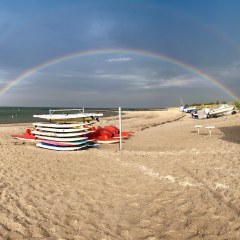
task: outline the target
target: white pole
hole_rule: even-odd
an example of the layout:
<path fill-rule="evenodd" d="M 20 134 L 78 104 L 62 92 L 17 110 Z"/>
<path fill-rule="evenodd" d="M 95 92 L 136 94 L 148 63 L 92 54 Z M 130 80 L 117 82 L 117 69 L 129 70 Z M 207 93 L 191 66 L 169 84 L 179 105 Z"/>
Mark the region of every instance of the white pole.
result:
<path fill-rule="evenodd" d="M 120 138 L 119 147 L 119 151 L 123 150 L 122 149 L 122 124 L 121 111 L 121 107 L 119 107 L 119 132 Z"/>

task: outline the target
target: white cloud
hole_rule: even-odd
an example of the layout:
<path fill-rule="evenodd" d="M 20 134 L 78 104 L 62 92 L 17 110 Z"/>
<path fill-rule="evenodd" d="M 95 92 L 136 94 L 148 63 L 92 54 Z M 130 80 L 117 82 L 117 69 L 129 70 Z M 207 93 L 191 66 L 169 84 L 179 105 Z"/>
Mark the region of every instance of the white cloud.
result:
<path fill-rule="evenodd" d="M 224 80 L 231 78 L 237 78 L 238 80 L 240 73 L 240 62 L 233 62 L 232 64 L 224 67 L 213 68 L 209 69 L 211 75 L 218 76 L 216 77 Z"/>
<path fill-rule="evenodd" d="M 142 88 L 145 86 L 149 83 L 149 78 L 146 77 L 146 76 L 138 74 L 100 74 L 95 76 L 97 77 L 95 78 L 108 79 L 106 80 L 120 81 L 124 81 L 126 85 L 130 86 L 128 87 L 133 86 L 138 88 Z"/>
<path fill-rule="evenodd" d="M 153 89 L 168 88 L 172 88 L 177 87 L 175 88 L 184 87 L 188 87 L 200 85 L 202 86 L 208 84 L 208 81 L 197 76 L 179 75 L 181 76 L 171 77 L 161 77 L 157 75 L 155 74 L 157 73 L 152 74 L 136 73 L 134 74 L 99 74 L 94 76 L 97 78 L 106 79 L 116 81 L 116 80 L 120 81 L 124 81 L 129 87 L 132 86 L 136 87 L 140 89 Z"/>
<path fill-rule="evenodd" d="M 108 62 L 127 62 L 132 60 L 132 58 L 128 57 L 121 57 L 119 58 L 113 58 L 105 60 Z"/>
<path fill-rule="evenodd" d="M 152 83 L 147 84 L 144 86 L 142 87 L 145 89 L 154 89 L 163 88 L 180 87 L 186 87 L 190 86 L 199 82 L 199 79 L 197 78 L 189 78 L 182 76 L 178 76 L 180 77 L 175 77 L 166 79 L 162 79 L 156 80 Z"/>
<path fill-rule="evenodd" d="M 0 83 L 4 83 L 8 82 L 10 77 L 8 76 L 10 75 L 8 71 L 4 69 L 0 69 Z"/>
<path fill-rule="evenodd" d="M 177 87 L 186 86 L 196 82 L 196 79 L 188 79 L 174 78 L 170 78 L 172 79 L 168 79 L 163 82 L 159 84 L 162 87 Z"/>
<path fill-rule="evenodd" d="M 141 76 L 134 74 L 99 74 L 95 76 L 98 77 L 106 79 L 116 79 L 130 81 L 135 81 L 140 80 L 145 78 L 142 76 Z"/>

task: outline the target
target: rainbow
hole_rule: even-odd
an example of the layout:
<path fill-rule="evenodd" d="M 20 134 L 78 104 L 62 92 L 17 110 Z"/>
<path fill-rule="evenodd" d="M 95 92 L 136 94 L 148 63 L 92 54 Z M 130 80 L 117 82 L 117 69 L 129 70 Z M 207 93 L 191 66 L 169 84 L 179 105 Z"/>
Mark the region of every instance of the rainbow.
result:
<path fill-rule="evenodd" d="M 103 54 L 133 54 L 147 57 L 155 59 L 164 61 L 171 64 L 175 65 L 187 70 L 192 73 L 210 82 L 222 90 L 233 99 L 236 101 L 239 101 L 239 97 L 231 90 L 226 86 L 221 83 L 216 79 L 207 74 L 201 70 L 197 68 L 185 63 L 178 60 L 165 55 L 144 50 L 135 49 L 119 48 L 113 48 L 109 49 L 95 49 L 91 50 L 79 51 L 61 56 L 51 60 L 35 66 L 27 70 L 22 73 L 17 77 L 8 83 L 0 89 L 0 96 L 6 92 L 17 84 L 18 84 L 26 78 L 41 70 L 49 67 L 56 64 L 76 58 L 81 57 L 87 56 L 91 56 Z"/>

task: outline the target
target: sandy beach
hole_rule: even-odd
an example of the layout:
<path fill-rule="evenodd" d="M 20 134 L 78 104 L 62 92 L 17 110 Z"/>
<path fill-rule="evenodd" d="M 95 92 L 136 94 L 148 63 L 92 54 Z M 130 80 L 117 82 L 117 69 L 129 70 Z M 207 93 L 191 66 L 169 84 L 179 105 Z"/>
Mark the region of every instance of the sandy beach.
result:
<path fill-rule="evenodd" d="M 134 131 L 135 135 L 123 143 L 123 152 L 118 152 L 118 145 L 104 145 L 97 149 L 69 152 L 58 152 L 38 148 L 33 144 L 12 139 L 10 135 L 24 132 L 32 124 L 0 125 L 0 146 L 1 150 L 0 159 L 0 239 L 100 239 L 104 240 L 113 239 L 146 239 L 150 240 L 169 239 L 240 239 L 240 183 L 240 114 L 225 116 L 214 119 L 194 120 L 188 115 L 183 115 L 177 110 L 166 111 L 128 112 L 123 117 L 123 129 Z M 118 124 L 117 117 L 102 118 L 101 126 Z M 210 137 L 208 129 L 202 128 L 199 135 L 194 125 L 199 124 L 206 126 L 215 126 Z"/>

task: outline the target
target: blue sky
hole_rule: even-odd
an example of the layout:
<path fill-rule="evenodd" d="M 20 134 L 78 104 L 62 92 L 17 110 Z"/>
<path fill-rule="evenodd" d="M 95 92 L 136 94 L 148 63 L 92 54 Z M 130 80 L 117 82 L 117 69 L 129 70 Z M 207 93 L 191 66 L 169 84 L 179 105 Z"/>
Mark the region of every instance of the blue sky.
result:
<path fill-rule="evenodd" d="M 181 97 L 186 103 L 214 101 L 218 100 L 227 101 L 233 100 L 231 96 L 211 82 L 181 66 L 161 59 L 151 58 L 149 53 L 160 54 L 193 67 L 215 79 L 236 95 L 240 95 L 239 77 L 240 73 L 240 48 L 238 43 L 240 39 L 239 16 L 240 2 L 236 0 L 189 1 L 170 0 L 126 1 L 104 1 L 94 0 L 90 1 L 74 0 L 20 0 L 1 0 L 0 5 L 0 88 L 4 88 L 7 84 L 15 79 L 22 73 L 36 66 L 73 52 L 103 49 L 121 49 L 125 48 L 140 51 L 148 51 L 149 55 L 142 55 L 124 52 L 94 54 L 87 56 L 81 56 L 49 66 L 33 73 L 0 95 L 0 106 L 44 106 L 89 107 L 158 107 L 179 105 Z"/>

